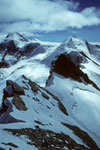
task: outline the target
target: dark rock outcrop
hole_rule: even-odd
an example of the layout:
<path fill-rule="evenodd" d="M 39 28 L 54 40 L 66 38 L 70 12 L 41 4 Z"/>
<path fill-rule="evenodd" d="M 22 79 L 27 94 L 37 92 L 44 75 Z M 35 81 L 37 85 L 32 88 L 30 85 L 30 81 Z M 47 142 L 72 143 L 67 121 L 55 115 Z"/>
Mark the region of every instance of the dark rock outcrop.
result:
<path fill-rule="evenodd" d="M 4 124 L 18 122 L 25 122 L 21 120 L 19 120 L 10 115 L 11 112 L 13 112 L 13 107 L 11 103 L 8 99 L 5 99 L 5 100 L 4 104 L 6 105 L 1 106 L 4 108 L 1 108 L 0 113 L 0 124 Z"/>
<path fill-rule="evenodd" d="M 24 89 L 16 83 L 10 80 L 7 80 L 6 85 L 7 87 L 11 86 L 13 90 L 13 93 L 20 95 L 24 95 Z"/>
<path fill-rule="evenodd" d="M 15 106 L 18 110 L 21 110 L 26 111 L 27 109 L 27 108 L 24 102 L 20 96 L 16 94 L 15 94 L 12 101 Z"/>
<path fill-rule="evenodd" d="M 67 78 L 73 78 L 71 79 L 75 80 L 79 82 L 82 82 L 86 84 L 90 84 L 95 88 L 100 91 L 100 90 L 94 82 L 88 78 L 87 74 L 82 71 L 79 66 L 74 63 L 66 53 L 59 55 L 57 59 L 55 60 L 57 61 L 52 62 L 52 66 L 50 74 L 52 74 L 52 72 L 58 73 L 59 74 Z"/>
<path fill-rule="evenodd" d="M 29 57 L 31 53 L 32 54 L 33 53 L 35 49 L 36 49 L 41 45 L 38 43 L 30 43 L 26 45 L 25 44 L 24 51 L 22 51 L 22 55 L 28 56 L 29 54 Z"/>
<path fill-rule="evenodd" d="M 18 47 L 16 42 L 12 40 L 8 40 L 10 41 L 5 41 L 1 43 L 0 44 L 0 52 L 4 51 L 2 52 L 6 51 L 4 50 L 7 49 L 7 53 L 11 55 L 14 55 L 18 50 L 19 52 L 19 47 Z"/>
<path fill-rule="evenodd" d="M 58 133 L 52 132 L 54 131 L 40 129 L 38 126 L 36 129 L 27 128 L 19 129 L 5 129 L 5 131 L 7 131 L 11 133 L 15 136 L 16 136 L 16 135 L 20 137 L 21 135 L 25 135 L 27 137 L 27 141 L 28 141 L 30 140 L 31 141 L 26 143 L 32 146 L 33 145 L 34 145 L 40 150 L 63 150 L 67 149 L 72 150 L 74 149 L 79 150 L 87 150 L 91 149 L 84 146 L 85 145 L 77 144 L 73 139 L 67 135 L 63 133 Z M 93 150 L 92 148 L 91 150 Z M 98 148 L 97 150 L 99 150 Z"/>
<path fill-rule="evenodd" d="M 3 145 L 7 145 L 12 147 L 15 148 L 19 148 L 19 147 L 11 142 L 7 143 L 2 142 Z"/>
<path fill-rule="evenodd" d="M 31 88 L 32 91 L 36 93 L 38 93 L 39 89 L 38 85 L 34 82 L 33 83 L 30 79 L 29 82 L 29 84 Z"/>
<path fill-rule="evenodd" d="M 76 51 L 71 51 L 70 53 L 66 54 L 68 57 L 75 65 L 80 67 L 82 62 L 87 62 L 87 58 L 85 56 L 81 55 L 82 54 Z"/>
<path fill-rule="evenodd" d="M 7 62 L 3 61 L 1 62 L 0 63 L 0 68 L 5 68 L 9 67 L 9 64 Z"/>
<path fill-rule="evenodd" d="M 19 120 L 11 116 L 10 113 L 11 112 L 13 111 L 13 107 L 11 102 L 9 102 L 11 101 L 7 99 L 10 97 L 13 97 L 13 100 L 12 101 L 14 105 L 15 105 L 17 109 L 21 110 L 25 110 L 23 111 L 27 110 L 27 109 L 24 102 L 23 101 L 20 97 L 19 95 L 24 95 L 24 91 L 22 87 L 21 87 L 17 84 L 14 82 L 10 80 L 9 79 L 6 83 L 6 87 L 3 91 L 3 95 L 2 106 L 0 109 L 0 123 L 4 123 L 2 124 L 6 123 L 19 122 L 24 122 L 21 120 Z"/>
<path fill-rule="evenodd" d="M 64 126 L 72 130 L 76 136 L 77 135 L 79 138 L 80 136 L 80 140 L 81 138 L 83 142 L 92 150 L 99 150 L 99 148 L 93 140 L 87 133 L 76 126 L 71 125 L 66 123 L 62 123 Z"/>

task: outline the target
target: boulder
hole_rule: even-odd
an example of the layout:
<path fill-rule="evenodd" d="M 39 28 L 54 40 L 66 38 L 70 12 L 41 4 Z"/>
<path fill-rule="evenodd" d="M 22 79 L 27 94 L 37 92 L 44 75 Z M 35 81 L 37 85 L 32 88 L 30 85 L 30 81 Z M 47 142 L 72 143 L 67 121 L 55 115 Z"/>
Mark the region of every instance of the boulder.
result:
<path fill-rule="evenodd" d="M 13 90 L 13 93 L 15 93 L 19 95 L 24 95 L 24 89 L 16 83 L 10 80 L 8 80 L 6 84 L 8 85 L 6 86 L 12 86 Z"/>
<path fill-rule="evenodd" d="M 0 68 L 5 68 L 9 67 L 9 64 L 7 62 L 3 61 L 1 62 L 0 63 Z"/>
<path fill-rule="evenodd" d="M 18 110 L 21 110 L 26 111 L 27 109 L 27 108 L 24 102 L 20 96 L 16 94 L 15 94 L 12 101 L 15 106 Z"/>
<path fill-rule="evenodd" d="M 3 91 L 5 97 L 9 97 L 13 96 L 13 87 L 10 85 L 6 87 Z"/>

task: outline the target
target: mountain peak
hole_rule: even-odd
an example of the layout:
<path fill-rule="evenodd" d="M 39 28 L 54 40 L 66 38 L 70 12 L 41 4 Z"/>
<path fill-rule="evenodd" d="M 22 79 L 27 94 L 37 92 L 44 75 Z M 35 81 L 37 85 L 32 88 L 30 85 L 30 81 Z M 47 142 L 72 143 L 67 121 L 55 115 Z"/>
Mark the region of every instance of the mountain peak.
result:
<path fill-rule="evenodd" d="M 73 43 L 76 44 L 84 42 L 85 41 L 80 38 L 75 36 L 70 36 L 66 39 L 65 39 L 63 43 L 66 43 L 68 45 Z"/>
<path fill-rule="evenodd" d="M 6 40 L 17 40 L 20 41 L 18 40 L 23 41 L 28 41 L 28 39 L 21 34 L 17 32 L 15 33 L 10 33 L 6 36 Z"/>
<path fill-rule="evenodd" d="M 89 55 L 90 51 L 88 42 L 86 40 L 79 38 L 75 36 L 71 36 L 69 37 L 65 40 L 63 41 L 62 45 L 68 49 L 70 48 L 70 50 L 74 49 L 72 50 L 79 52 L 83 51 L 83 53 L 86 53 L 84 54 Z"/>

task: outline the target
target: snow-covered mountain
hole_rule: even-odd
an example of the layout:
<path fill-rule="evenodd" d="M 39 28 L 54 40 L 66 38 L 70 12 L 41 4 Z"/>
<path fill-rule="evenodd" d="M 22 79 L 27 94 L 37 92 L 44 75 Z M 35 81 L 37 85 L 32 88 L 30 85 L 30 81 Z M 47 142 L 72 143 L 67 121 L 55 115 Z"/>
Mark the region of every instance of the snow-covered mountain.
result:
<path fill-rule="evenodd" d="M 47 149 L 54 150 L 79 149 L 85 150 L 86 149 L 94 150 L 98 150 L 100 146 L 100 118 L 99 120 L 100 112 L 100 49 L 100 45 L 92 44 L 85 40 L 80 39 L 76 37 L 70 37 L 62 42 L 58 43 L 44 42 L 37 39 L 27 39 L 25 36 L 18 33 L 13 34 L 8 34 L 4 39 L 0 40 L 0 93 L 1 97 L 0 100 L 1 104 L 0 111 L 0 148 L 8 150 L 10 149 L 29 150 L 38 149 L 43 150 Z"/>

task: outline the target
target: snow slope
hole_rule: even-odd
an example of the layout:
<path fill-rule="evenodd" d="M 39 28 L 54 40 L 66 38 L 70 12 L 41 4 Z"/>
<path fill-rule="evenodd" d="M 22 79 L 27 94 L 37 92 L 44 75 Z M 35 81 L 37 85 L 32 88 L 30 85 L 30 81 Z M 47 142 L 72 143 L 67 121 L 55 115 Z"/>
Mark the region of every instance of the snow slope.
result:
<path fill-rule="evenodd" d="M 79 124 L 69 115 L 68 116 L 67 110 L 58 97 L 56 97 L 52 94 L 29 79 L 24 76 L 21 76 L 17 81 L 16 83 L 13 82 L 9 80 L 7 81 L 7 85 L 5 89 L 4 88 L 4 93 L 3 97 L 5 97 L 0 113 L 0 117 L 1 129 L 5 129 L 5 127 L 7 131 L 10 131 L 10 129 L 17 130 L 22 128 L 27 129 L 27 128 L 36 129 L 37 126 L 42 129 L 45 130 L 51 130 L 52 132 L 59 133 L 63 133 L 68 136 L 75 141 L 77 146 L 81 147 L 81 145 L 84 145 L 84 147 L 94 147 L 98 148 L 91 138 L 91 144 L 90 146 L 88 142 L 85 142 L 84 137 L 85 136 L 81 137 L 77 134 L 75 135 L 70 128 L 67 127 L 67 125 L 80 127 L 81 129 L 77 128 L 82 132 L 83 127 Z M 5 145 L 2 143 L 7 143 L 7 139 L 5 139 L 1 144 L 1 146 Z M 90 139 L 86 132 L 84 133 L 87 139 Z M 11 140 L 12 136 L 10 137 L 6 134 L 9 134 L 5 132 L 5 135 L 9 137 Z M 21 148 L 20 143 L 16 145 L 20 148 Z M 4 112 L 1 112 L 3 108 Z M 19 84 L 20 85 L 22 86 L 20 88 Z M 16 142 L 13 143 L 16 144 Z"/>

